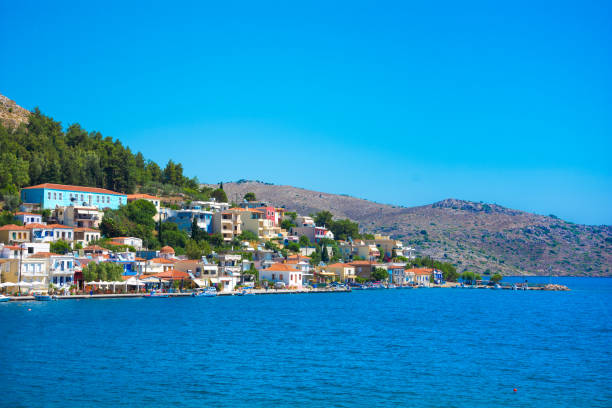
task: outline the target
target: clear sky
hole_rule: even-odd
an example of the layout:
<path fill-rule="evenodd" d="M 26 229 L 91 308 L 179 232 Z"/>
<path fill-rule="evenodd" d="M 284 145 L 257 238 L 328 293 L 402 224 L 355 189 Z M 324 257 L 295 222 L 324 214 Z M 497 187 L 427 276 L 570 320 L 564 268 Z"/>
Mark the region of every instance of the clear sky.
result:
<path fill-rule="evenodd" d="M 183 163 L 187 174 L 205 182 L 256 179 L 408 206 L 427 204 L 449 197 L 489 202 L 587 224 L 612 224 L 612 1 L 415 2 L 266 2 L 67 2 L 0 1 L 0 92 L 28 109 L 36 106 L 65 125 L 78 122 L 85 128 L 116 138 L 163 165 L 169 158 Z"/>

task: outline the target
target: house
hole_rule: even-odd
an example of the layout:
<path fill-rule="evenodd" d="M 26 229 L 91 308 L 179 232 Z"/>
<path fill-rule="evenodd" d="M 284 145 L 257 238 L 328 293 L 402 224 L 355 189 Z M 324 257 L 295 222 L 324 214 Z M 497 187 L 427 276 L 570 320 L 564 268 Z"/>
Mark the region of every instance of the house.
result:
<path fill-rule="evenodd" d="M 17 259 L 21 256 L 24 257 L 40 252 L 50 252 L 50 247 L 49 243 L 33 243 L 29 242 L 27 243 L 21 243 L 18 245 L 5 245 L 0 243 L 0 258 L 5 259 Z"/>
<path fill-rule="evenodd" d="M 91 242 L 99 240 L 101 237 L 100 231 L 95 229 L 82 227 L 74 227 L 74 242 L 79 243 L 83 247 L 89 246 Z"/>
<path fill-rule="evenodd" d="M 355 267 L 349 264 L 343 263 L 336 263 L 325 266 L 326 272 L 332 272 L 337 277 L 339 281 L 344 282 L 354 282 L 356 276 L 355 271 Z"/>
<path fill-rule="evenodd" d="M 365 240 L 365 243 L 368 244 L 375 245 L 381 252 L 387 258 L 391 258 L 395 256 L 404 256 L 405 252 L 404 251 L 403 243 L 399 240 L 393 239 L 388 236 L 383 236 L 377 233 L 372 240 Z"/>
<path fill-rule="evenodd" d="M 445 283 L 443 276 L 443 272 L 439 270 L 435 269 L 434 269 L 432 274 L 433 276 L 433 280 L 435 284 L 441 284 Z"/>
<path fill-rule="evenodd" d="M 261 206 L 254 209 L 263 213 L 264 217 L 272 223 L 272 225 L 278 227 L 282 221 L 285 209 L 281 208 L 277 208 L 272 206 Z"/>
<path fill-rule="evenodd" d="M 53 213 L 54 218 L 60 223 L 67 226 L 91 228 L 98 228 L 104 215 L 104 212 L 95 206 L 66 206 L 64 207 L 57 207 Z"/>
<path fill-rule="evenodd" d="M 361 278 L 366 279 L 372 279 L 372 274 L 377 267 L 381 267 L 381 264 L 376 263 L 378 262 L 363 260 L 353 261 L 347 263 L 355 268 L 355 275 Z"/>
<path fill-rule="evenodd" d="M 48 273 L 48 282 L 58 286 L 69 286 L 74 283 L 75 261 L 74 256 L 70 254 L 61 255 L 52 253 L 35 253 L 28 258 L 31 259 L 41 259 L 45 260 Z"/>
<path fill-rule="evenodd" d="M 393 284 L 400 285 L 406 285 L 405 263 L 389 263 L 385 265 L 385 267 L 389 274 L 389 279 Z"/>
<path fill-rule="evenodd" d="M 433 276 L 434 269 L 430 268 L 413 268 L 406 270 L 414 273 L 414 283 L 421 286 L 430 286 L 431 280 L 432 274 Z"/>
<path fill-rule="evenodd" d="M 138 270 L 137 269 L 138 274 L 146 274 L 144 275 L 156 274 L 170 270 L 175 269 L 174 266 L 177 261 L 169 259 L 159 257 L 161 258 L 153 258 L 146 261 L 139 265 Z"/>
<path fill-rule="evenodd" d="M 218 283 L 218 265 L 214 265 L 206 263 L 202 260 L 179 260 L 174 265 L 175 269 L 189 274 L 194 282 L 202 287 L 207 286 L 211 283 L 215 284 Z"/>
<path fill-rule="evenodd" d="M 242 231 L 250 231 L 257 235 L 260 240 L 268 240 L 282 237 L 282 232 L 280 227 L 276 226 L 273 220 L 266 216 L 266 210 L 243 208 L 230 208 L 227 212 L 232 212 L 237 214 L 241 217 L 242 226 L 241 224 Z M 272 215 L 272 219 L 274 219 L 274 215 Z"/>
<path fill-rule="evenodd" d="M 259 277 L 260 281 L 283 282 L 288 287 L 297 289 L 301 289 L 303 284 L 303 272 L 291 265 L 280 263 L 275 263 L 265 269 L 259 270 Z"/>
<path fill-rule="evenodd" d="M 287 258 L 286 264 L 291 266 L 301 271 L 302 273 L 302 282 L 305 283 L 313 279 L 312 267 L 310 263 L 310 258 L 306 256 L 292 255 Z"/>
<path fill-rule="evenodd" d="M 127 195 L 102 188 L 88 187 L 45 183 L 36 186 L 26 187 L 21 190 L 21 198 L 23 202 L 30 203 L 39 203 L 42 209 L 54 209 L 58 207 L 77 206 L 94 206 L 101 209 L 104 208 L 116 209 L 127 203 Z"/>
<path fill-rule="evenodd" d="M 195 209 L 190 209 L 174 210 L 168 213 L 167 217 L 164 217 L 167 221 L 176 223 L 179 229 L 191 233 L 193 221 L 195 219 L 199 228 L 208 233 L 212 233 L 213 229 L 212 220 L 213 216 L 213 212 L 197 208 Z"/>
<path fill-rule="evenodd" d="M 373 261 L 380 257 L 380 252 L 377 246 L 373 244 L 367 244 L 362 240 L 356 240 L 354 241 L 341 241 L 338 246 L 343 257 L 352 259 L 353 257 L 357 256 L 362 259 Z"/>
<path fill-rule="evenodd" d="M 66 241 L 70 243 L 74 240 L 74 229 L 75 228 L 59 224 L 50 224 L 46 227 L 51 228 L 53 235 L 53 241 L 61 240 Z"/>
<path fill-rule="evenodd" d="M 162 258 L 167 259 L 171 259 L 169 260 L 175 259 L 175 251 L 171 246 L 165 245 L 167 246 L 162 247 L 160 251 L 159 252 L 159 257 Z"/>
<path fill-rule="evenodd" d="M 312 242 L 319 242 L 325 238 L 330 239 L 334 239 L 334 235 L 331 231 L 324 227 L 310 226 L 299 226 L 297 227 L 292 227 L 290 231 L 291 234 L 299 236 L 305 236 Z"/>
<path fill-rule="evenodd" d="M 313 227 L 315 226 L 315 222 L 313 218 L 309 216 L 303 216 L 299 215 L 295 218 L 294 222 L 297 227 Z M 284 217 L 285 219 L 288 217 Z"/>
<path fill-rule="evenodd" d="M 111 238 L 111 242 L 113 242 L 120 245 L 125 245 L 130 246 L 136 249 L 137 250 L 141 250 L 143 247 L 143 242 L 141 238 L 133 237 L 113 237 L 115 238 Z"/>
<path fill-rule="evenodd" d="M 188 273 L 180 271 L 173 269 L 169 269 L 165 271 L 154 275 L 154 277 L 166 280 L 175 281 L 177 280 L 182 281 L 187 281 L 191 279 Z"/>
<path fill-rule="evenodd" d="M 240 235 L 242 232 L 242 221 L 239 213 L 235 212 L 231 212 L 229 210 L 225 211 L 219 212 L 213 214 L 213 233 L 220 233 L 225 241 L 230 241 L 236 236 Z"/>
<path fill-rule="evenodd" d="M 225 211 L 229 209 L 230 207 L 229 203 L 217 202 L 214 198 L 209 201 L 192 201 L 189 206 L 190 209 L 200 209 L 213 212 L 213 213 Z"/>
<path fill-rule="evenodd" d="M 237 254 L 222 254 L 217 258 L 219 259 L 218 278 L 219 282 L 223 287 L 223 291 L 233 291 L 236 285 L 240 284 L 241 279 L 242 265 L 242 256 Z"/>
<path fill-rule="evenodd" d="M 127 194 L 127 203 L 133 202 L 139 200 L 143 200 L 151 202 L 156 208 L 156 213 L 153 218 L 157 222 L 160 218 L 161 202 L 161 198 L 147 194 Z"/>
<path fill-rule="evenodd" d="M 0 242 L 7 244 L 11 244 L 29 242 L 30 240 L 30 231 L 26 227 L 13 224 L 8 224 L 0 227 Z"/>
<path fill-rule="evenodd" d="M 21 211 L 15 213 L 15 218 L 19 221 L 24 225 L 26 225 L 29 223 L 42 223 L 42 216 L 43 215 L 34 213 Z"/>

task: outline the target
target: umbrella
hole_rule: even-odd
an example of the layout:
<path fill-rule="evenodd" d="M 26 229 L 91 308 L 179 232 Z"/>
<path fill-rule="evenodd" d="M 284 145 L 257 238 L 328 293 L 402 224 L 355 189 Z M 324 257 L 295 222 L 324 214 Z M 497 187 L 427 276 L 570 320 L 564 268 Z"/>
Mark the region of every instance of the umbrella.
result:
<path fill-rule="evenodd" d="M 12 287 L 17 286 L 17 283 L 9 282 L 4 282 L 6 283 L 2 283 L 1 282 L 0 287 Z"/>
<path fill-rule="evenodd" d="M 97 285 L 100 283 L 93 281 L 89 282 L 86 282 L 86 285 Z"/>

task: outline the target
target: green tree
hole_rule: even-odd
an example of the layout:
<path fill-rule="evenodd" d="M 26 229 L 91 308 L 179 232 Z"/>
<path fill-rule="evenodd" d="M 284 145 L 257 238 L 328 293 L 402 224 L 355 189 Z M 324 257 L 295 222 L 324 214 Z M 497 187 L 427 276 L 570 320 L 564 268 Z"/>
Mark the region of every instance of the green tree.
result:
<path fill-rule="evenodd" d="M 302 247 L 308 247 L 312 244 L 311 243 L 308 237 L 304 235 L 299 237 L 299 245 Z"/>
<path fill-rule="evenodd" d="M 296 226 L 293 222 L 287 219 L 283 219 L 281 223 L 281 228 L 287 230 L 288 232 L 291 228 Z"/>
<path fill-rule="evenodd" d="M 185 253 L 189 259 L 199 259 L 203 256 L 203 251 L 199 244 L 195 240 L 191 239 L 189 239 L 186 243 L 185 249 Z"/>
<path fill-rule="evenodd" d="M 501 274 L 497 273 L 496 273 L 490 277 L 490 280 L 495 283 L 499 283 L 503 278 Z"/>
<path fill-rule="evenodd" d="M 50 245 L 50 252 L 60 254 L 65 254 L 71 251 L 71 247 L 69 243 L 63 240 L 57 240 L 59 241 L 51 242 Z"/>
<path fill-rule="evenodd" d="M 243 230 L 239 236 L 238 237 L 239 240 L 244 241 L 257 242 L 259 241 L 259 237 L 253 232 L 249 230 Z"/>
<path fill-rule="evenodd" d="M 372 273 L 372 278 L 376 281 L 384 281 L 388 279 L 389 275 L 387 270 L 383 268 L 375 268 L 373 272 Z"/>
<path fill-rule="evenodd" d="M 327 211 L 322 211 L 315 214 L 314 219 L 316 225 L 330 228 L 331 224 L 332 224 L 333 216 L 331 212 Z"/>
<path fill-rule="evenodd" d="M 358 223 L 353 222 L 348 219 L 334 221 L 329 224 L 329 228 L 334 235 L 335 239 L 343 240 L 347 240 L 348 238 L 352 238 L 356 239 L 360 237 Z"/>
<path fill-rule="evenodd" d="M 222 202 L 227 203 L 228 201 L 227 195 L 226 194 L 223 189 L 220 188 L 215 190 L 211 193 L 211 198 L 213 198 L 218 202 Z"/>
<path fill-rule="evenodd" d="M 22 223 L 16 219 L 14 213 L 13 213 L 9 211 L 2 211 L 0 214 L 0 226 L 8 225 L 11 224 L 18 225 L 22 225 Z"/>
<path fill-rule="evenodd" d="M 299 252 L 300 248 L 300 246 L 299 244 L 295 242 L 291 242 L 286 246 L 286 250 L 287 249 L 294 252 Z"/>
<path fill-rule="evenodd" d="M 255 193 L 251 192 L 247 192 L 244 196 L 243 199 L 249 202 L 251 202 L 256 201 L 256 197 Z"/>

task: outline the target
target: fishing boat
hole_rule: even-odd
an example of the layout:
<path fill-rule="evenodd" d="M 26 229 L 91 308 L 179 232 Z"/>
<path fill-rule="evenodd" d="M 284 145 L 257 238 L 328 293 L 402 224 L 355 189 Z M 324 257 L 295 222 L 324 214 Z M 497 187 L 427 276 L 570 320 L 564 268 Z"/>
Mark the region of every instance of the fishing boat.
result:
<path fill-rule="evenodd" d="M 164 293 L 159 293 L 155 291 L 153 291 L 149 294 L 145 295 L 145 298 L 168 298 L 169 296 L 168 294 Z"/>

